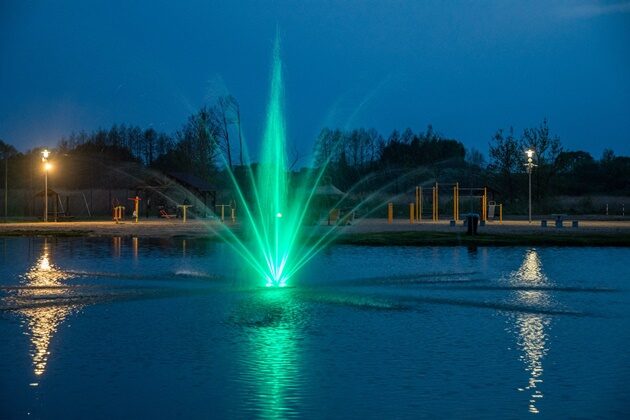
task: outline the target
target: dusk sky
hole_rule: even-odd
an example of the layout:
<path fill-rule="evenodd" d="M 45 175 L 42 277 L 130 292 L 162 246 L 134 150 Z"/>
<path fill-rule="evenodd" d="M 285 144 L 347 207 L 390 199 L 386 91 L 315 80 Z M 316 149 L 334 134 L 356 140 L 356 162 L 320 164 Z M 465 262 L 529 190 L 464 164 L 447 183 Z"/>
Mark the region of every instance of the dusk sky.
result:
<path fill-rule="evenodd" d="M 3 1 L 0 5 L 0 138 L 23 151 L 36 146 L 55 146 L 62 135 L 124 123 L 174 133 L 192 112 L 228 92 L 240 101 L 244 136 L 255 151 L 260 140 L 268 92 L 273 39 L 279 27 L 285 73 L 286 111 L 289 138 L 306 157 L 321 127 L 374 127 L 387 137 L 393 128 L 422 131 L 431 123 L 436 131 L 487 154 L 489 139 L 497 129 L 513 126 L 517 134 L 547 118 L 552 132 L 560 136 L 565 149 L 589 151 L 598 159 L 604 148 L 611 148 L 619 155 L 630 155 L 630 2 L 584 1 L 333 1 L 227 1 L 223 2 L 123 1 Z"/>

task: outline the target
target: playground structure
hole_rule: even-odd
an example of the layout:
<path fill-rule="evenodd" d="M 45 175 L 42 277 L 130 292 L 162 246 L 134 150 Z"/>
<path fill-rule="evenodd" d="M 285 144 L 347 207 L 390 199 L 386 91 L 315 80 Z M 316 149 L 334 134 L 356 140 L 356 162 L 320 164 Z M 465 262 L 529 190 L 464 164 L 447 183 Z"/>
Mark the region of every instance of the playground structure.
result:
<path fill-rule="evenodd" d="M 121 205 L 115 205 L 113 209 L 113 217 L 114 221 L 118 224 L 119 223 L 123 220 L 125 207 Z"/>
<path fill-rule="evenodd" d="M 178 207 L 182 209 L 182 217 L 183 221 L 181 222 L 186 223 L 187 221 L 187 210 L 189 207 L 193 207 L 192 205 L 188 204 L 187 204 L 178 205 Z"/>
<path fill-rule="evenodd" d="M 488 201 L 488 187 L 462 187 L 458 183 L 446 183 L 440 184 L 436 182 L 430 189 L 425 187 L 419 186 L 415 186 L 415 202 L 409 203 L 409 217 L 410 223 L 421 223 L 425 215 L 423 211 L 424 205 L 428 200 L 427 195 L 431 194 L 430 202 L 431 206 L 431 210 L 430 221 L 437 222 L 440 220 L 440 187 L 450 190 L 452 187 L 452 211 L 450 220 L 456 223 L 462 219 L 460 217 L 462 208 L 461 199 L 464 198 L 470 207 L 469 213 L 474 213 L 476 207 L 479 207 L 479 219 L 484 223 L 490 220 L 494 220 L 497 207 L 499 211 L 499 223 L 502 224 L 503 207 L 501 203 L 498 204 L 493 201 Z M 388 223 L 393 223 L 394 209 L 394 204 L 390 202 L 388 205 L 387 217 Z"/>
<path fill-rule="evenodd" d="M 232 224 L 236 223 L 236 210 L 235 206 L 232 202 L 229 204 L 219 204 L 214 207 L 216 207 L 221 208 L 220 217 L 221 222 L 225 224 L 225 209 L 228 208 L 230 209 L 230 213 L 229 216 Z"/>

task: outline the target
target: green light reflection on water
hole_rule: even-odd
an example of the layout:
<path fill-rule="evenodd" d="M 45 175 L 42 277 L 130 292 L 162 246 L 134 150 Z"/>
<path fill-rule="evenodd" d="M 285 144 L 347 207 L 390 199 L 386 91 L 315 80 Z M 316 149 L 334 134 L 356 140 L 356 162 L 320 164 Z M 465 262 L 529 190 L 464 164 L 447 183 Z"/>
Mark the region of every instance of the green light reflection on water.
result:
<path fill-rule="evenodd" d="M 258 417 L 272 419 L 296 417 L 299 413 L 303 388 L 301 381 L 300 356 L 298 345 L 301 341 L 301 330 L 305 314 L 299 303 L 295 299 L 293 288 L 272 288 L 256 292 L 248 303 L 249 308 L 245 310 L 245 319 L 252 315 L 254 319 L 245 323 L 246 345 L 243 351 L 242 369 L 239 370 L 242 381 L 250 387 L 243 396 L 245 409 L 254 413 Z"/>

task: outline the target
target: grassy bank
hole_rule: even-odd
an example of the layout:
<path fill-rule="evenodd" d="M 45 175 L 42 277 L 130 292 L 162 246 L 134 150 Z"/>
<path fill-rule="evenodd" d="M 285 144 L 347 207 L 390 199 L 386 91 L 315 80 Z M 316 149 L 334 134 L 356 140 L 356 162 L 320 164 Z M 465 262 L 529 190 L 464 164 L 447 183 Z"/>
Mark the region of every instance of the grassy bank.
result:
<path fill-rule="evenodd" d="M 382 232 L 349 234 L 340 236 L 335 243 L 344 244 L 378 246 L 509 246 L 523 245 L 552 246 L 630 246 L 630 234 L 626 233 L 594 234 L 574 233 L 561 234 L 557 233 L 547 235 L 535 234 L 512 234 L 508 233 L 496 234 L 481 234 L 474 236 L 469 236 L 463 233 L 412 231 L 408 232 Z"/>

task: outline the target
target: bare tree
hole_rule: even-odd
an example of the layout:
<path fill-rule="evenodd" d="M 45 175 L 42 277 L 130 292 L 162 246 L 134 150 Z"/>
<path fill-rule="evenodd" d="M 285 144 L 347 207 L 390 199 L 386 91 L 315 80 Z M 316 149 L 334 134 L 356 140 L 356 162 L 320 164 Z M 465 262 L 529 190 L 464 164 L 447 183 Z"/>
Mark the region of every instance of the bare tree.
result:
<path fill-rule="evenodd" d="M 547 119 L 544 119 L 542 123 L 537 127 L 525 129 L 521 140 L 521 148 L 524 150 L 531 147 L 535 152 L 536 162 L 538 166 L 534 174 L 536 188 L 535 193 L 538 198 L 542 197 L 547 193 L 551 181 L 558 171 L 558 157 L 562 151 L 562 146 L 558 136 L 552 136 L 549 129 Z"/>
<path fill-rule="evenodd" d="M 489 148 L 489 154 L 491 161 L 490 168 L 495 170 L 499 178 L 497 183 L 504 186 L 504 189 L 507 194 L 509 200 L 512 201 L 514 197 L 514 175 L 519 167 L 520 150 L 517 142 L 513 135 L 513 129 L 510 127 L 509 133 L 505 137 L 502 129 L 499 129 L 492 138 Z"/>
<path fill-rule="evenodd" d="M 240 112 L 238 104 L 236 100 L 233 96 L 229 95 L 220 97 L 219 98 L 213 112 L 214 116 L 218 123 L 218 136 L 221 147 L 225 154 L 229 168 L 233 169 L 232 154 L 232 149 L 230 137 L 230 125 L 238 121 L 239 138 L 241 149 L 241 165 L 242 163 L 242 142 L 240 138 Z"/>

